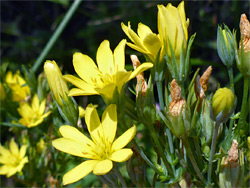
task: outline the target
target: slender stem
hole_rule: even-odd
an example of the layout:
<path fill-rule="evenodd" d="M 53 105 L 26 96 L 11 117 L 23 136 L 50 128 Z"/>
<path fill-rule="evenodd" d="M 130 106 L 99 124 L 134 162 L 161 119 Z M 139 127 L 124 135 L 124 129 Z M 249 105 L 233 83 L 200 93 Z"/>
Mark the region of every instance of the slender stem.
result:
<path fill-rule="evenodd" d="M 155 130 L 153 126 L 154 125 L 150 125 L 148 126 L 151 133 L 151 135 L 155 143 L 157 148 L 160 151 L 158 152 L 157 152 L 160 156 L 162 159 L 165 166 L 171 175 L 173 175 L 173 172 L 171 167 L 166 159 L 166 156 L 164 155 L 164 151 L 161 145 Z"/>
<path fill-rule="evenodd" d="M 160 105 L 160 109 L 161 111 L 164 110 L 164 106 L 163 93 L 162 82 L 160 81 L 156 81 L 158 96 Z M 166 132 L 169 144 L 171 155 L 174 151 L 173 146 L 172 136 L 170 131 L 167 127 L 166 130 Z"/>
<path fill-rule="evenodd" d="M 117 176 L 121 183 L 123 188 L 127 187 L 126 183 L 121 174 L 118 168 L 119 167 L 114 167 L 113 170 L 114 174 Z"/>
<path fill-rule="evenodd" d="M 68 11 L 67 12 L 63 19 L 59 25 L 56 30 L 51 37 L 48 42 L 39 56 L 36 60 L 32 68 L 32 71 L 35 72 L 37 71 L 41 64 L 44 60 L 46 56 L 57 40 L 66 26 L 69 21 L 74 13 L 75 13 L 76 9 L 77 9 L 81 2 L 81 0 L 75 0 L 72 4 Z"/>
<path fill-rule="evenodd" d="M 164 102 L 163 97 L 162 82 L 160 81 L 156 81 L 157 89 L 158 96 L 159 100 L 160 108 L 162 110 L 164 110 Z"/>
<path fill-rule="evenodd" d="M 216 122 L 215 128 L 213 132 L 212 141 L 210 155 L 209 159 L 208 172 L 208 176 L 207 181 L 209 186 L 211 186 L 211 181 L 212 167 L 212 163 L 215 150 L 216 146 L 217 137 L 220 124 L 221 123 Z"/>
<path fill-rule="evenodd" d="M 241 128 L 244 124 L 245 121 L 247 117 L 247 104 L 248 106 L 247 101 L 249 86 L 249 78 L 245 76 L 244 77 L 244 85 L 243 96 L 241 110 L 239 122 L 239 124 L 240 130 Z"/>
<path fill-rule="evenodd" d="M 183 138 L 182 141 L 183 139 L 183 143 L 186 149 L 186 151 L 192 164 L 195 171 L 197 175 L 204 184 L 206 184 L 206 181 L 197 164 L 192 152 L 189 142 L 187 138 Z"/>
<path fill-rule="evenodd" d="M 228 72 L 230 83 L 230 88 L 232 89 L 233 93 L 235 93 L 234 86 L 234 81 L 233 70 L 231 67 L 229 70 L 228 68 Z"/>

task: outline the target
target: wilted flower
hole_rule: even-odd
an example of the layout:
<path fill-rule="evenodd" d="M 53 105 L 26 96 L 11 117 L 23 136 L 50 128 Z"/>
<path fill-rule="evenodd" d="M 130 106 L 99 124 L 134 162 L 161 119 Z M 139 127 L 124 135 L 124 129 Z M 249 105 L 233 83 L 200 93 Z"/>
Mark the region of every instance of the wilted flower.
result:
<path fill-rule="evenodd" d="M 93 60 L 89 56 L 79 53 L 75 53 L 73 56 L 73 63 L 75 70 L 81 79 L 71 75 L 65 75 L 64 78 L 79 88 L 70 89 L 69 96 L 92 95 L 103 95 L 108 101 L 112 100 L 116 88 L 120 94 L 124 84 L 133 78 L 137 75 L 153 66 L 153 64 L 149 63 L 144 63 L 140 66 L 134 71 L 129 71 L 129 72 L 125 70 L 125 48 L 126 40 L 122 40 L 116 48 L 113 54 L 110 48 L 109 42 L 108 40 L 104 40 L 99 47 L 97 51 L 97 67 Z"/>
<path fill-rule="evenodd" d="M 22 102 L 21 101 L 20 106 L 18 109 L 19 114 L 21 115 L 21 120 L 20 118 L 19 123 L 29 128 L 36 126 L 43 122 L 44 118 L 45 118 L 51 113 L 49 112 L 45 113 L 46 99 L 45 99 L 40 103 L 39 99 L 37 95 L 34 95 L 31 105 L 30 104 L 26 102 Z"/>
<path fill-rule="evenodd" d="M 68 87 L 66 81 L 64 80 L 61 72 L 55 61 L 51 61 L 47 60 L 44 65 L 44 70 L 51 90 L 53 94 L 55 99 L 60 106 L 63 106 L 62 98 L 66 103 L 68 100 Z"/>
<path fill-rule="evenodd" d="M 29 95 L 30 97 L 30 89 L 28 85 L 26 83 L 24 79 L 20 76 L 20 72 L 19 71 L 13 75 L 12 72 L 9 71 L 6 76 L 6 82 L 12 91 L 13 97 L 13 101 L 19 102 L 25 100 Z"/>
<path fill-rule="evenodd" d="M 186 101 L 182 98 L 181 93 L 181 89 L 179 85 L 178 84 L 174 78 L 171 83 L 171 96 L 172 100 L 170 104 L 169 105 L 169 114 L 173 116 L 177 116 L 178 118 L 178 116 L 181 111 L 181 109 L 183 109 L 183 111 L 186 106 Z"/>
<path fill-rule="evenodd" d="M 139 89 L 140 91 L 142 96 L 145 96 L 146 94 L 147 88 L 147 84 L 144 78 L 144 75 L 142 71 L 141 73 L 136 76 L 137 80 L 136 91 L 136 95 L 137 97 L 139 93 Z M 134 69 L 135 71 L 141 64 L 137 56 L 136 55 L 132 55 L 130 56 Z"/>
<path fill-rule="evenodd" d="M 136 133 L 136 127 L 134 126 L 129 129 L 118 138 L 114 140 L 116 134 L 117 126 L 117 116 L 116 105 L 112 104 L 107 107 L 102 116 L 102 122 L 100 122 L 96 109 L 91 103 L 86 109 L 85 119 L 88 130 L 92 139 L 90 139 L 75 128 L 67 125 L 61 126 L 59 130 L 63 137 L 55 140 L 52 143 L 53 146 L 59 150 L 77 156 L 90 159 L 83 162 L 79 165 L 68 172 L 63 176 L 63 185 L 69 184 L 77 181 L 84 177 L 93 171 L 94 175 L 104 175 L 108 173 L 113 167 L 113 161 L 118 162 L 123 162 L 128 160 L 133 154 L 132 150 L 127 148 L 123 149 L 128 143 L 132 140 Z"/>
<path fill-rule="evenodd" d="M 235 106 L 236 100 L 236 99 L 233 93 L 230 89 L 226 88 L 221 88 L 217 90 L 212 99 L 212 111 L 211 115 L 213 120 L 217 122 L 226 122 L 233 112 Z"/>
<path fill-rule="evenodd" d="M 240 29 L 241 33 L 242 45 L 240 42 L 239 47 L 239 59 L 237 62 L 237 66 L 240 71 L 243 75 L 250 76 L 250 24 L 245 14 L 242 14 L 241 16 L 240 25 Z M 243 50 L 242 48 L 243 45 Z"/>
<path fill-rule="evenodd" d="M 25 155 L 27 147 L 27 145 L 25 145 L 21 146 L 20 151 L 17 144 L 15 143 L 14 138 L 12 138 L 9 145 L 9 149 L 4 148 L 0 143 L 0 164 L 1 162 L 2 166 L 0 166 L 0 175 L 5 175 L 8 177 L 12 176 L 13 175 L 18 172 L 22 172 L 21 171 L 26 163 L 28 162 L 28 157 L 26 156 Z"/>
<path fill-rule="evenodd" d="M 128 22 L 128 26 L 127 26 L 123 23 L 121 23 L 122 29 L 124 32 L 129 38 L 133 43 L 131 43 L 127 42 L 127 45 L 136 50 L 146 55 L 153 63 L 156 61 L 158 53 L 161 49 L 159 60 L 161 62 L 163 58 L 164 54 L 163 44 L 158 35 L 152 32 L 151 29 L 147 26 L 141 23 L 138 24 L 138 31 L 137 29 L 138 36 L 131 28 L 130 22 Z"/>
<path fill-rule="evenodd" d="M 166 43 L 167 51 L 168 56 L 171 57 L 170 43 L 174 53 L 174 54 L 176 58 L 180 57 L 182 47 L 186 52 L 188 37 L 188 31 L 187 29 L 189 25 L 189 19 L 186 19 L 186 17 L 184 7 L 184 1 L 182 1 L 178 6 L 177 8 L 175 7 L 170 3 L 165 7 L 164 5 L 158 5 L 158 26 L 159 36 L 161 40 L 162 41 Z"/>

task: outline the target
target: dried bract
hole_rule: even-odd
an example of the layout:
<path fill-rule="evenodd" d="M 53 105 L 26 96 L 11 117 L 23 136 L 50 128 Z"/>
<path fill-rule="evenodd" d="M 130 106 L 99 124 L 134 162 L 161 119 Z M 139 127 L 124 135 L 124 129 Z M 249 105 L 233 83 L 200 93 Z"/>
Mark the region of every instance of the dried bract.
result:
<path fill-rule="evenodd" d="M 212 72 L 212 66 L 209 66 L 203 74 L 200 79 L 200 84 L 204 91 L 204 92 L 207 91 L 207 84 L 209 79 Z"/>
<path fill-rule="evenodd" d="M 136 96 L 138 96 L 139 90 L 140 88 L 141 92 L 141 95 L 144 96 L 146 95 L 147 88 L 147 84 L 144 78 L 144 76 L 143 72 L 141 73 L 136 76 L 137 80 L 136 91 Z M 141 64 L 137 56 L 136 55 L 132 55 L 130 56 L 134 69 L 135 71 Z"/>
<path fill-rule="evenodd" d="M 183 110 L 186 106 L 186 101 L 182 98 L 181 93 L 181 89 L 179 85 L 178 84 L 174 78 L 171 83 L 171 94 L 172 100 L 170 104 L 169 105 L 169 111 L 170 115 L 174 116 L 178 116 L 181 110 L 182 108 Z"/>
<path fill-rule="evenodd" d="M 244 14 L 241 15 L 240 23 L 240 27 L 241 35 L 243 43 L 244 51 L 246 52 L 250 51 L 250 24 L 248 20 L 246 15 Z M 239 45 L 239 49 L 241 49 L 241 42 Z"/>

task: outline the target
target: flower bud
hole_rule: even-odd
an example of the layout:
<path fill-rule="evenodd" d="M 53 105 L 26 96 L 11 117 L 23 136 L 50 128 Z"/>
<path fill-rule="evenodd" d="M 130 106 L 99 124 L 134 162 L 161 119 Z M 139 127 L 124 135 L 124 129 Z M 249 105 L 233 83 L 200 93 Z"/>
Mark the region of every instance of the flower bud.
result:
<path fill-rule="evenodd" d="M 220 26 L 218 26 L 217 33 L 217 48 L 218 54 L 220 58 L 224 65 L 228 67 L 229 68 L 231 68 L 234 61 L 235 56 L 234 49 L 234 45 L 235 43 L 233 35 L 229 28 L 225 25 L 223 30 Z"/>
<path fill-rule="evenodd" d="M 226 122 L 229 118 L 233 112 L 236 103 L 236 99 L 233 93 L 230 89 L 226 88 L 221 88 L 217 90 L 212 99 L 212 111 L 211 116 L 214 121 L 219 122 Z"/>
<path fill-rule="evenodd" d="M 239 61 L 237 61 L 237 66 L 240 71 L 243 75 L 250 76 L 250 24 L 245 14 L 243 14 L 241 15 L 240 26 L 241 36 L 242 44 L 240 41 L 239 48 Z"/>
<path fill-rule="evenodd" d="M 60 70 L 55 61 L 51 61 L 47 60 L 44 65 L 44 69 L 50 88 L 52 92 L 57 105 L 59 111 L 62 117 L 71 124 L 76 126 L 78 121 L 79 113 L 78 105 L 77 104 L 72 97 L 68 97 L 68 88 L 67 84 L 64 79 Z"/>
<path fill-rule="evenodd" d="M 63 106 L 62 97 L 65 102 L 68 101 L 68 95 L 67 97 L 68 91 L 68 87 L 65 81 L 62 76 L 62 74 L 60 70 L 55 61 L 51 61 L 47 60 L 44 65 L 44 69 L 49 85 L 51 90 L 53 94 L 55 99 L 60 106 Z"/>

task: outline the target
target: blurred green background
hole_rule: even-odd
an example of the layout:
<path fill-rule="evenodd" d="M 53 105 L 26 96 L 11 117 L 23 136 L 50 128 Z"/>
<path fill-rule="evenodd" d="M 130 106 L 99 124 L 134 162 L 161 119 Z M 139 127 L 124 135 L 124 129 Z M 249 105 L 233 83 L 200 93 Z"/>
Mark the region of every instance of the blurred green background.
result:
<path fill-rule="evenodd" d="M 79 51 L 90 56 L 95 60 L 96 51 L 99 45 L 104 39 L 108 39 L 111 44 L 111 48 L 114 49 L 121 39 L 127 38 L 121 28 L 121 22 L 126 23 L 131 20 L 132 29 L 137 30 L 137 24 L 141 22 L 149 26 L 155 32 L 157 32 L 157 4 L 162 4 L 166 5 L 170 2 L 176 7 L 180 1 L 83 1 L 66 27 L 59 39 L 46 57 L 46 59 L 55 60 L 59 66 L 63 66 L 63 72 L 74 73 L 72 62 L 72 56 L 74 52 Z M 13 70 L 20 69 L 22 64 L 31 67 L 62 19 L 72 2 L 67 0 L 52 0 L 48 1 L 1 1 L 1 62 L 9 62 L 9 68 Z M 221 62 L 217 54 L 216 47 L 216 41 L 217 25 L 225 23 L 232 31 L 234 27 L 237 31 L 237 38 L 239 41 L 239 25 L 240 15 L 245 12 L 249 18 L 250 1 L 210 1 L 185 1 L 186 16 L 190 19 L 189 36 L 197 32 L 192 51 L 191 60 L 194 71 L 199 66 L 203 70 L 209 65 L 213 65 L 213 75 L 215 79 L 220 81 L 221 85 L 228 83 L 227 72 L 225 67 Z M 136 53 L 135 51 L 126 46 L 126 54 Z M 127 55 L 125 64 L 130 65 L 130 59 Z M 236 87 L 240 88 L 243 84 L 238 84 Z M 43 66 L 41 66 L 38 72 L 41 72 Z M 234 65 L 235 74 L 238 72 Z M 143 60 L 142 54 L 140 59 Z"/>

